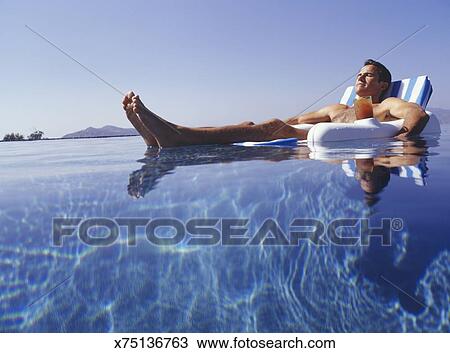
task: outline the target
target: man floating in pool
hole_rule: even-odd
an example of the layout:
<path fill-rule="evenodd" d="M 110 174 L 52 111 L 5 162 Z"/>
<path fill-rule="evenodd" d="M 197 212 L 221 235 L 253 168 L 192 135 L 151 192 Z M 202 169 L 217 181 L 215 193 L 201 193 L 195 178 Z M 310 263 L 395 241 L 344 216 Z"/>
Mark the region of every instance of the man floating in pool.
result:
<path fill-rule="evenodd" d="M 177 125 L 169 122 L 158 116 L 145 107 L 139 97 L 130 91 L 123 99 L 123 106 L 130 121 L 143 138 L 147 145 L 164 147 L 207 144 L 226 144 L 245 141 L 267 141 L 284 138 L 297 138 L 304 141 L 307 137 L 307 131 L 291 126 L 304 123 L 315 124 L 321 122 L 333 122 L 350 123 L 356 120 L 354 108 L 343 104 L 335 104 L 327 106 L 317 111 L 296 116 L 285 121 L 274 119 L 258 124 L 251 122 L 219 127 L 207 127 L 193 128 Z M 399 98 L 391 97 L 382 100 L 383 95 L 391 83 L 391 74 L 385 66 L 375 60 L 367 60 L 357 75 L 355 83 L 355 91 L 358 96 L 372 96 L 374 117 L 381 121 L 387 121 L 404 118 L 403 128 L 399 131 L 398 136 L 407 136 L 420 133 L 426 124 L 429 118 L 425 111 L 417 104 L 407 102 Z"/>

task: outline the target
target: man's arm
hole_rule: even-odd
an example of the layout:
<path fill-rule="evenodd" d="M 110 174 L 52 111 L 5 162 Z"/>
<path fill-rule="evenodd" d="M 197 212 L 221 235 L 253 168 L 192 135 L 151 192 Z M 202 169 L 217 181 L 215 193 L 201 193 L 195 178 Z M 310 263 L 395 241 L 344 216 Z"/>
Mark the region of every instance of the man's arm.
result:
<path fill-rule="evenodd" d="M 314 124 L 322 122 L 330 122 L 331 120 L 330 116 L 330 112 L 341 109 L 346 109 L 347 107 L 341 104 L 336 104 L 327 106 L 317 111 L 298 115 L 286 120 L 285 122 L 290 125 L 305 124 Z"/>
<path fill-rule="evenodd" d="M 388 105 L 389 113 L 392 117 L 399 119 L 404 118 L 404 123 L 402 128 L 396 136 L 408 136 L 418 134 L 422 131 L 429 119 L 429 117 L 426 113 L 422 107 L 417 104 L 404 101 L 398 98 L 388 98 L 382 102 Z"/>

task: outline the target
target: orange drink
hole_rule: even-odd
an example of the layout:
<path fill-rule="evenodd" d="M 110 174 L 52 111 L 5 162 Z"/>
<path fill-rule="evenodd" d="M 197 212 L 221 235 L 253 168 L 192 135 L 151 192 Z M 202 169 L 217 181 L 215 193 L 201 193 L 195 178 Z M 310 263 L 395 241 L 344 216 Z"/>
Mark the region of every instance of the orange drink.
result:
<path fill-rule="evenodd" d="M 360 97 L 354 100 L 354 106 L 356 118 L 358 120 L 373 117 L 373 113 L 372 100 L 370 96 L 366 96 L 368 97 Z"/>

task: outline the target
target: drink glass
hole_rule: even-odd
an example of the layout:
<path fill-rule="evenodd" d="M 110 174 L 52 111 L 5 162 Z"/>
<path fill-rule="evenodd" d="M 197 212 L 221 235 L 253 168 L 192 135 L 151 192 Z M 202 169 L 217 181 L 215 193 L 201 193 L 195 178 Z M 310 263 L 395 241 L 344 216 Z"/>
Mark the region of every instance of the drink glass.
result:
<path fill-rule="evenodd" d="M 354 100 L 354 106 L 356 118 L 357 120 L 374 117 L 373 116 L 373 112 L 372 101 L 371 96 L 368 96 L 364 97 L 359 97 Z"/>

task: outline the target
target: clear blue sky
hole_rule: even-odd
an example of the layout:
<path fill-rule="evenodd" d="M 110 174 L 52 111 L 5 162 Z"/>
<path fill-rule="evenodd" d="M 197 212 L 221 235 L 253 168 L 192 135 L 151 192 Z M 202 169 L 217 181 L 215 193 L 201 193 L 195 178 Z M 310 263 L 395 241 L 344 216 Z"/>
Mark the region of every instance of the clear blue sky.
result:
<path fill-rule="evenodd" d="M 450 3 L 446 1 L 358 1 L 235 1 L 229 0 L 89 1 L 0 1 L 0 118 L 0 137 L 9 132 L 16 131 L 28 134 L 35 128 L 45 131 L 47 136 L 55 137 L 91 126 L 100 127 L 107 124 L 130 127 L 121 108 L 121 97 L 25 28 L 26 24 L 37 30 L 122 91 L 132 90 L 140 94 L 144 102 L 158 114 L 174 122 L 191 126 L 228 124 L 246 120 L 260 121 L 274 117 L 285 118 L 295 115 L 328 90 L 359 69 L 364 59 L 377 57 L 425 23 L 430 26 L 381 60 L 388 66 L 396 79 L 422 74 L 430 75 L 435 91 L 429 106 L 449 108 L 450 76 Z M 335 102 L 342 93 L 341 89 L 312 108 Z"/>

